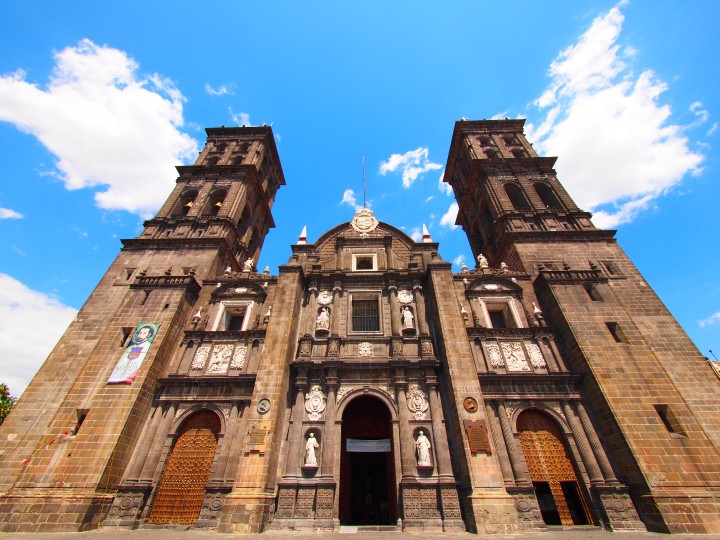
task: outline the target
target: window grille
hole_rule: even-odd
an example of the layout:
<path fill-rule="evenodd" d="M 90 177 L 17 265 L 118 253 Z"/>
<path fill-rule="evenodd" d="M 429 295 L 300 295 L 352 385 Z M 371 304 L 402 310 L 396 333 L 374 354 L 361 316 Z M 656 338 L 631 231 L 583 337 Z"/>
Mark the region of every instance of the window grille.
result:
<path fill-rule="evenodd" d="M 379 321 L 379 312 L 377 300 L 353 300 L 352 305 L 352 330 L 355 332 L 377 332 L 380 330 Z"/>

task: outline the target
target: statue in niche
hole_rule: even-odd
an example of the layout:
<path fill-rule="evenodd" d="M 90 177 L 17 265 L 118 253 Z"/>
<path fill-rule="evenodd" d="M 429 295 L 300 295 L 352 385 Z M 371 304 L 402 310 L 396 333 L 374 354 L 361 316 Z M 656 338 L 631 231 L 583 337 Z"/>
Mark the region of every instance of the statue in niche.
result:
<path fill-rule="evenodd" d="M 316 319 L 316 330 L 329 330 L 330 321 L 329 312 L 328 308 L 322 307 L 318 316 Z"/>
<path fill-rule="evenodd" d="M 489 267 L 489 264 L 487 259 L 481 252 L 477 257 L 477 262 L 478 268 L 484 269 Z"/>
<path fill-rule="evenodd" d="M 431 445 L 429 439 L 425 436 L 423 431 L 421 429 L 416 440 L 417 460 L 417 466 L 432 466 L 430 452 Z"/>
<path fill-rule="evenodd" d="M 317 449 L 319 448 L 319 444 L 315 438 L 314 432 L 310 432 L 309 436 L 306 443 L 305 450 L 305 466 L 317 467 Z"/>
<path fill-rule="evenodd" d="M 402 311 L 402 317 L 403 325 L 404 329 L 414 329 L 414 325 L 413 323 L 414 317 L 411 309 L 407 306 L 403 306 Z"/>
<path fill-rule="evenodd" d="M 249 258 L 245 260 L 243 267 L 243 272 L 253 272 L 254 268 L 254 262 L 253 258 Z"/>

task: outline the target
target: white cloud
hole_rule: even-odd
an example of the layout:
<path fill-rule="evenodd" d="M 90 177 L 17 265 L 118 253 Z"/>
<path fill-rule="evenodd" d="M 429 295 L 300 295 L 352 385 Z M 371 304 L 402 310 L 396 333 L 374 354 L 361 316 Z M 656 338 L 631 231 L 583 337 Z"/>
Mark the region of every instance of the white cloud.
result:
<path fill-rule="evenodd" d="M 37 371 L 67 327 L 76 315 L 76 310 L 43 293 L 31 289 L 10 276 L 0 273 L 0 321 L 2 321 L 2 332 L 0 332 L 0 373 L 1 381 L 9 385 L 12 395 L 19 396 Z"/>
<path fill-rule="evenodd" d="M 431 195 L 425 199 L 425 201 L 426 203 L 434 199 L 436 197 L 433 195 Z"/>
<path fill-rule="evenodd" d="M 556 167 L 561 181 L 581 208 L 596 212 L 593 221 L 600 227 L 612 227 L 632 220 L 637 214 L 650 207 L 655 199 L 675 186 L 689 173 L 697 174 L 704 155 L 690 150 L 688 138 L 684 134 L 685 127 L 669 123 L 671 109 L 659 100 L 667 85 L 648 68 L 636 76 L 620 56 L 632 61 L 633 49 L 622 50 L 618 43 L 624 18 L 619 8 L 615 7 L 598 17 L 576 43 L 562 51 L 550 67 L 551 84 L 534 104 L 546 113 L 537 126 L 528 125 L 528 136 L 542 154 L 560 156 Z M 690 107 L 701 120 L 704 110 L 699 102 Z"/>
<path fill-rule="evenodd" d="M 20 219 L 24 217 L 22 214 L 14 210 L 0 207 L 0 219 Z"/>
<path fill-rule="evenodd" d="M 716 313 L 705 319 L 698 321 L 698 323 L 701 328 L 705 328 L 707 326 L 713 325 L 719 322 L 720 322 L 720 311 L 716 312 Z"/>
<path fill-rule="evenodd" d="M 444 182 L 444 175 L 445 171 L 443 170 L 439 177 L 438 184 L 438 188 L 441 192 L 447 196 L 453 196 L 453 189 L 449 183 Z"/>
<path fill-rule="evenodd" d="M 440 221 L 440 225 L 454 229 L 459 228 L 455 223 L 459 209 L 457 202 L 453 202 L 449 207 L 447 212 L 441 217 Z"/>
<path fill-rule="evenodd" d="M 363 207 L 358 204 L 353 190 L 351 189 L 346 189 L 343 194 L 342 199 L 339 204 L 346 204 L 354 208 L 356 211 Z"/>
<path fill-rule="evenodd" d="M 235 114 L 230 108 L 230 113 L 233 121 L 239 126 L 244 127 L 251 127 L 250 118 L 248 113 L 242 112 Z"/>
<path fill-rule="evenodd" d="M 422 239 L 422 232 L 420 227 L 414 227 L 411 231 L 410 235 L 412 239 L 416 242 L 420 242 Z"/>
<path fill-rule="evenodd" d="M 697 118 L 695 125 L 699 125 L 703 124 L 708 121 L 710 114 L 708 110 L 704 108 L 703 104 L 699 101 L 696 101 L 690 105 L 689 110 L 694 113 Z"/>
<path fill-rule="evenodd" d="M 224 95 L 232 94 L 233 93 L 231 89 L 228 85 L 224 85 L 224 84 L 217 88 L 213 88 L 209 83 L 205 83 L 205 90 L 210 96 L 217 97 Z"/>
<path fill-rule="evenodd" d="M 383 176 L 390 172 L 394 174 L 399 168 L 402 172 L 402 179 L 404 188 L 410 188 L 412 184 L 420 175 L 432 170 L 442 169 L 442 165 L 429 161 L 428 156 L 429 152 L 428 148 L 420 147 L 412 151 L 409 151 L 404 154 L 392 154 L 388 160 L 381 163 L 379 171 Z"/>
<path fill-rule="evenodd" d="M 464 254 L 460 254 L 452 261 L 455 266 L 460 267 L 466 260 L 466 258 Z"/>
<path fill-rule="evenodd" d="M 148 216 L 161 205 L 172 188 L 176 177 L 175 165 L 197 154 L 198 144 L 194 139 L 178 130 L 183 126 L 182 105 L 184 98 L 172 82 L 158 75 L 138 76 L 138 64 L 123 51 L 98 45 L 87 39 L 54 54 L 55 64 L 47 88 L 25 81 L 25 73 L 21 70 L 0 77 L 0 120 L 12 123 L 19 129 L 36 137 L 57 159 L 55 166 L 67 189 L 103 187 L 95 195 L 96 204 L 103 209 L 121 209 Z"/>
<path fill-rule="evenodd" d="M 717 130 L 718 128 L 718 124 L 716 121 L 706 133 L 706 136 L 710 136 L 714 134 Z"/>

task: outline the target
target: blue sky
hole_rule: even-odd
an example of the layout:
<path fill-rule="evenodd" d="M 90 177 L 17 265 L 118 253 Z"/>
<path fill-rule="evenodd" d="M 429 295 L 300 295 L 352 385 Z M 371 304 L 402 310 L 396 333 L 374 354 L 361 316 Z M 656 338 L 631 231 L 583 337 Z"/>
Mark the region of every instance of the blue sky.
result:
<path fill-rule="evenodd" d="M 116 255 L 122 239 L 136 236 L 173 187 L 176 164 L 191 163 L 204 143 L 204 127 L 272 124 L 287 183 L 279 192 L 273 210 L 276 226 L 269 234 L 258 266 L 278 271 L 305 224 L 311 242 L 332 226 L 349 219 L 362 199 L 362 155 L 366 155 L 368 200 L 377 217 L 416 235 L 426 223 L 444 259 L 460 264 L 472 256 L 463 233 L 454 226 L 453 199 L 440 182 L 455 120 L 525 117 L 529 138 L 543 155 L 558 155 L 558 175 L 578 204 L 594 213 L 596 225 L 617 229 L 619 242 L 704 354 L 720 353 L 720 299 L 717 208 L 720 193 L 718 163 L 718 69 L 720 2 L 673 2 L 455 2 L 442 9 L 436 2 L 215 2 L 203 4 L 160 0 L 152 2 L 0 2 L 0 150 L 0 360 L 0 379 L 19 395 Z"/>

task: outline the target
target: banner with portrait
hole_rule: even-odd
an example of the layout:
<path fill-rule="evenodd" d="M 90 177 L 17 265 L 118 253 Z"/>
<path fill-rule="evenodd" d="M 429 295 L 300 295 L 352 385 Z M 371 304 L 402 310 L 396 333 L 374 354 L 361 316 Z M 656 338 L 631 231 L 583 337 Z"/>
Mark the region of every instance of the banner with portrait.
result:
<path fill-rule="evenodd" d="M 131 338 L 130 342 L 123 352 L 121 357 L 109 378 L 107 383 L 120 383 L 131 384 L 135 379 L 145 357 L 150 348 L 158 330 L 160 323 L 151 323 L 141 322 L 136 327 Z"/>

